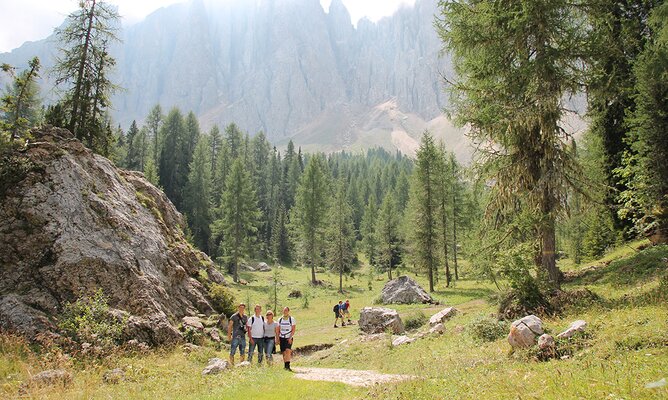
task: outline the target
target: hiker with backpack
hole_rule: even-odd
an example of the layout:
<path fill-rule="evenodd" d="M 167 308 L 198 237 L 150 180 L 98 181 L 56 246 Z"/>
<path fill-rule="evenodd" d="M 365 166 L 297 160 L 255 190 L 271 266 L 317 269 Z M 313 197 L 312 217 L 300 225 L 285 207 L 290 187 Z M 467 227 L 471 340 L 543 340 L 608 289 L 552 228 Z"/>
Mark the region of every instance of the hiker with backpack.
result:
<path fill-rule="evenodd" d="M 234 357 L 237 350 L 239 350 L 241 363 L 245 360 L 246 341 L 245 340 L 247 322 L 248 318 L 245 314 L 245 303 L 240 303 L 238 307 L 238 311 L 231 316 L 228 326 L 228 339 L 231 343 L 230 356 L 230 363 L 234 366 Z"/>
<path fill-rule="evenodd" d="M 343 318 L 343 306 L 342 301 L 338 301 L 340 302 L 334 306 L 333 309 L 335 316 L 334 328 L 338 328 L 337 323 L 339 318 L 340 318 L 342 323 L 341 327 L 345 326 L 345 322 Z"/>
<path fill-rule="evenodd" d="M 257 347 L 258 353 L 258 364 L 262 363 L 265 347 L 264 343 L 265 331 L 264 333 L 265 320 L 261 313 L 262 307 L 257 303 L 254 308 L 254 315 L 247 319 L 247 333 L 250 344 L 249 351 L 249 362 L 252 362 L 254 352 Z"/>
<path fill-rule="evenodd" d="M 279 341 L 279 337 L 280 331 L 279 324 L 273 320 L 274 315 L 272 310 L 268 310 L 266 314 L 266 319 L 264 323 L 264 339 L 265 351 L 267 363 L 271 365 L 273 361 L 273 355 L 275 348 L 275 344 Z"/>
<path fill-rule="evenodd" d="M 296 329 L 296 321 L 290 314 L 290 309 L 286 306 L 283 310 L 283 316 L 278 320 L 279 328 L 279 335 L 280 349 L 283 356 L 284 365 L 284 369 L 291 372 L 290 363 L 292 356 L 292 348 L 293 340 Z"/>

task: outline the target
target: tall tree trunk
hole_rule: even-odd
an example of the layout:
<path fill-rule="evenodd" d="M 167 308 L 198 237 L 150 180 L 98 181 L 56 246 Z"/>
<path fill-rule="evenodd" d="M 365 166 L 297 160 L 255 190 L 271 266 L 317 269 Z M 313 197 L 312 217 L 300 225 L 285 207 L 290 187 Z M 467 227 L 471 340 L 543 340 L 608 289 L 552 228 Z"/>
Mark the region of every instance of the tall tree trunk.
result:
<path fill-rule="evenodd" d="M 388 272 L 389 280 L 392 280 L 392 250 L 391 243 L 388 247 L 389 258 L 388 265 Z"/>
<path fill-rule="evenodd" d="M 561 274 L 556 264 L 556 238 L 554 221 L 552 220 L 543 225 L 540 232 L 541 236 L 542 249 L 541 250 L 541 267 L 547 272 L 549 281 L 552 286 L 556 288 L 560 287 Z"/>
<path fill-rule="evenodd" d="M 447 229 L 447 218 L 445 208 L 445 201 L 443 201 L 442 206 L 442 230 L 443 250 L 443 254 L 445 265 L 446 287 L 449 287 L 451 278 L 450 273 L 448 257 Z"/>
<path fill-rule="evenodd" d="M 343 294 L 342 283 L 343 270 L 343 266 L 341 263 L 339 266 L 339 293 Z"/>
<path fill-rule="evenodd" d="M 453 260 L 454 268 L 455 280 L 458 280 L 458 272 L 457 251 L 457 221 L 456 194 L 454 189 L 453 191 Z"/>

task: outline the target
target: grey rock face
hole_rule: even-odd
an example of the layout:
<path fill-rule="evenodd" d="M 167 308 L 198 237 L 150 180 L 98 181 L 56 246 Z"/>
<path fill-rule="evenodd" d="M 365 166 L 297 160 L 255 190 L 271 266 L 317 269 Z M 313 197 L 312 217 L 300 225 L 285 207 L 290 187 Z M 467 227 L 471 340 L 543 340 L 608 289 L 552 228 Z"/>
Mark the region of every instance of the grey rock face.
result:
<path fill-rule="evenodd" d="M 400 334 L 404 332 L 404 326 L 396 310 L 379 307 L 364 307 L 360 313 L 359 326 L 362 331 L 368 334 L 375 334 L 384 333 L 387 329 L 391 330 L 393 334 Z"/>
<path fill-rule="evenodd" d="M 544 333 L 541 320 L 537 317 L 533 315 L 529 315 L 513 322 L 511 325 L 510 332 L 507 339 L 510 345 L 514 348 L 524 348 L 533 346 L 536 342 L 536 339 Z"/>
<path fill-rule="evenodd" d="M 381 293 L 381 299 L 384 304 L 390 304 L 394 303 L 401 304 L 426 303 L 431 303 L 432 299 L 430 295 L 412 279 L 407 276 L 402 276 L 386 283 Z"/>
<path fill-rule="evenodd" d="M 205 289 L 198 279 L 200 270 L 210 268 L 212 263 L 208 257 L 187 244 L 182 232 L 183 219 L 163 193 L 145 180 L 142 174 L 117 169 L 110 161 L 88 150 L 67 131 L 58 129 L 33 132 L 34 142 L 26 152 L 14 154 L 33 167 L 15 184 L 3 189 L 0 199 L 0 329 L 20 333 L 33 340 L 40 334 L 57 332 L 52 317 L 60 311 L 65 303 L 102 289 L 109 302 L 112 315 L 127 319 L 125 337 L 156 345 L 182 341 L 181 335 L 174 326 L 183 316 L 214 313 Z"/>

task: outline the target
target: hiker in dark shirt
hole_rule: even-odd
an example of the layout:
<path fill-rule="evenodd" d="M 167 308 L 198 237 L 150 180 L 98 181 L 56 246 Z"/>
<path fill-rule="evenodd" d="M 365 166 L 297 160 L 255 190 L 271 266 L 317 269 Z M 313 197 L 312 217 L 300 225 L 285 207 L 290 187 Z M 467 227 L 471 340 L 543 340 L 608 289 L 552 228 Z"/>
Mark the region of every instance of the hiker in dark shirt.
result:
<path fill-rule="evenodd" d="M 231 343 L 230 356 L 230 363 L 234 365 L 234 356 L 238 348 L 240 355 L 240 360 L 241 362 L 245 361 L 246 343 L 245 337 L 246 333 L 248 318 L 245 314 L 245 304 L 241 303 L 238 307 L 238 311 L 231 316 L 228 326 L 228 339 Z"/>

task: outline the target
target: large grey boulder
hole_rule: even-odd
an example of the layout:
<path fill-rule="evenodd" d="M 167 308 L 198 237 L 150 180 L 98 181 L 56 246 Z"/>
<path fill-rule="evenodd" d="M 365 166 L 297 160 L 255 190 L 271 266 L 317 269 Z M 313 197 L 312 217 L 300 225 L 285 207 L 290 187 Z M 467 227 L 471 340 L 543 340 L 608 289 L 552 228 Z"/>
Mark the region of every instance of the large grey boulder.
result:
<path fill-rule="evenodd" d="M 261 272 L 269 272 L 272 270 L 270 266 L 266 263 L 265 262 L 261 262 L 255 267 L 256 271 Z"/>
<path fill-rule="evenodd" d="M 534 315 L 529 315 L 513 322 L 511 325 L 510 331 L 507 339 L 510 345 L 514 348 L 525 348 L 533 346 L 536 342 L 537 338 L 544 334 L 544 331 L 542 325 L 542 321 Z"/>
<path fill-rule="evenodd" d="M 386 283 L 381 293 L 381 300 L 383 304 L 403 304 L 426 303 L 432 303 L 433 301 L 430 295 L 412 279 L 407 276 L 401 276 Z"/>
<path fill-rule="evenodd" d="M 90 151 L 67 131 L 55 127 L 32 131 L 33 138 L 26 151 L 17 151 L 9 155 L 27 167 L 0 184 L 0 330 L 14 332 L 33 340 L 58 333 L 54 319 L 66 303 L 101 289 L 108 300 L 111 315 L 126 320 L 125 339 L 134 339 L 154 345 L 179 342 L 183 339 L 175 326 L 184 316 L 215 313 L 204 285 L 210 283 L 203 272 L 212 269 L 213 264 L 209 257 L 193 248 L 183 234 L 184 219 L 164 193 L 147 181 L 141 173 L 118 169 L 107 159 Z"/>
<path fill-rule="evenodd" d="M 457 314 L 458 310 L 453 307 L 448 307 L 437 313 L 432 316 L 429 321 L 430 326 L 435 326 L 443 323 L 449 319 Z"/>
<path fill-rule="evenodd" d="M 400 317 L 396 310 L 380 307 L 364 307 L 360 313 L 359 326 L 362 331 L 368 334 L 374 334 L 383 333 L 389 329 L 392 333 L 397 334 L 403 333 L 405 329 Z"/>

